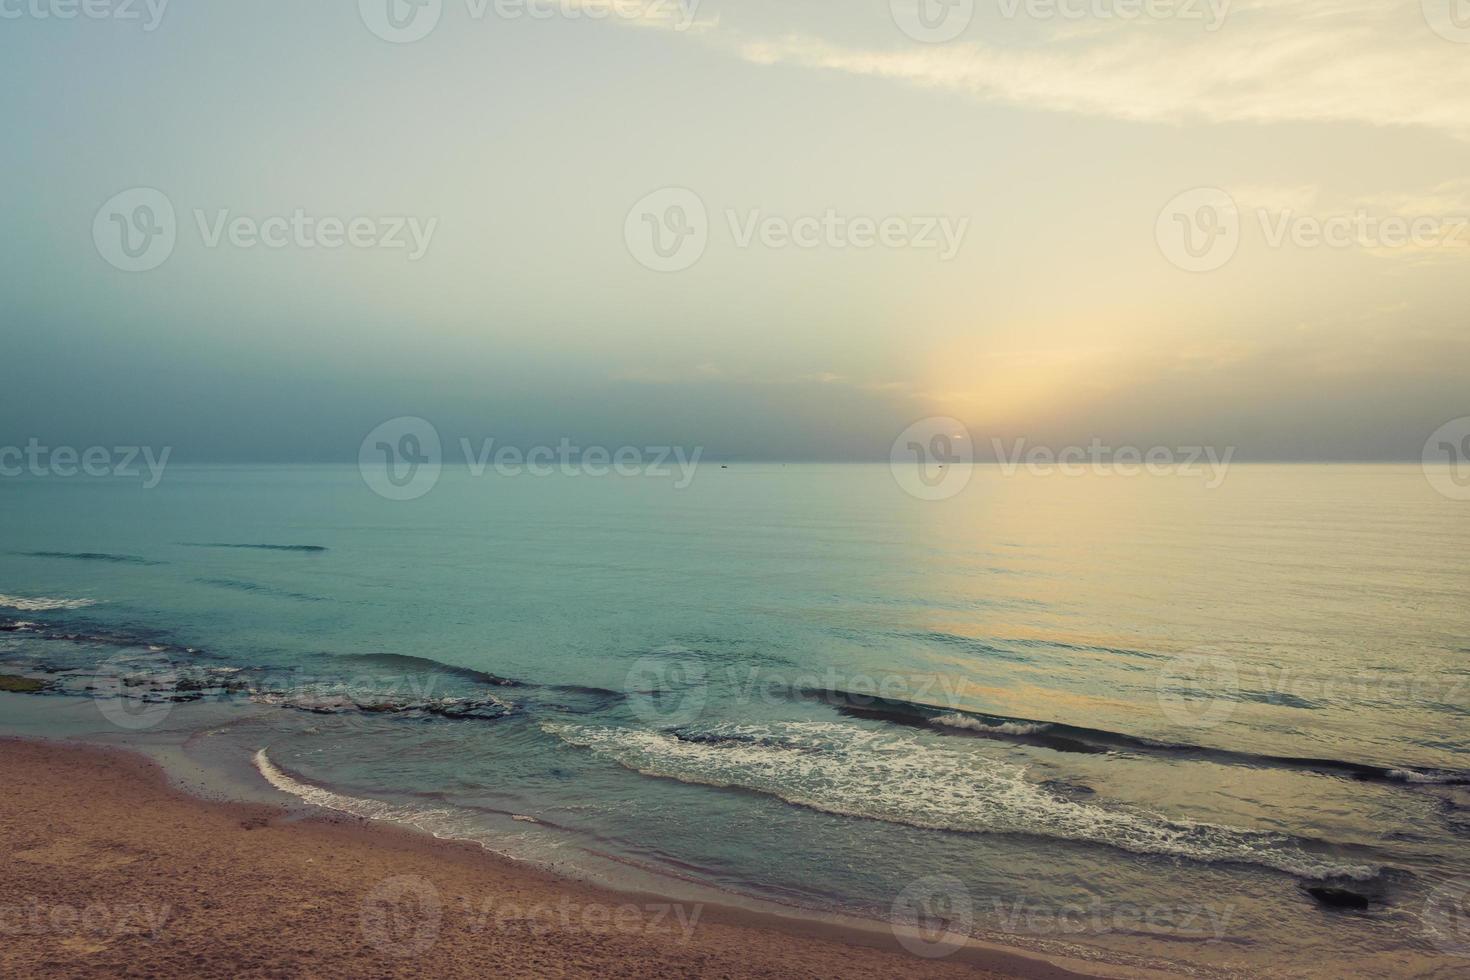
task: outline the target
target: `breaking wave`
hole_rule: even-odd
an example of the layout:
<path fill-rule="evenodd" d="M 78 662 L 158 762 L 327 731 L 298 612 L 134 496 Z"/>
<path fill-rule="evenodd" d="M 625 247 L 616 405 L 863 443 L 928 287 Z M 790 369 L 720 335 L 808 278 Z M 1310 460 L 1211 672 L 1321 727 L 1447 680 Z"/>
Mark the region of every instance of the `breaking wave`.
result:
<path fill-rule="evenodd" d="M 308 804 L 374 821 L 383 820 L 414 828 L 442 839 L 471 839 L 458 832 L 455 811 L 450 808 L 428 808 L 396 804 L 346 795 L 299 780 L 279 767 L 268 757 L 266 749 L 259 749 L 253 757 L 254 767 L 271 786 Z"/>
<path fill-rule="evenodd" d="M 0 606 L 23 611 L 40 611 L 73 610 L 88 607 L 96 604 L 96 600 L 84 599 L 40 597 L 23 597 L 0 594 Z"/>
<path fill-rule="evenodd" d="M 641 774 L 712 786 L 746 789 L 819 811 L 937 830 L 971 833 L 1013 833 L 1103 845 L 1127 852 L 1206 862 L 1254 864 L 1307 879 L 1372 878 L 1380 869 L 1309 850 L 1314 843 L 1286 835 L 1169 818 L 1148 812 L 1107 808 L 1066 798 L 1026 779 L 1024 769 L 1004 762 L 925 746 L 914 738 L 823 722 L 780 722 L 766 725 L 714 725 L 700 736 L 622 728 L 543 723 L 543 729 L 572 745 L 590 750 Z"/>
<path fill-rule="evenodd" d="M 550 868 L 559 864 L 561 873 L 566 873 L 566 857 L 559 849 L 559 844 L 544 836 L 545 828 L 563 832 L 565 828 L 535 816 L 463 803 L 436 805 L 444 800 L 441 793 L 415 793 L 424 803 L 397 803 L 349 795 L 311 783 L 278 765 L 269 757 L 267 747 L 256 751 L 252 759 L 254 767 L 273 788 L 304 803 L 369 821 L 382 821 L 426 833 L 441 840 L 462 841 L 508 858 Z M 498 829 L 484 824 L 485 817 L 508 821 L 511 826 Z M 536 831 L 524 830 L 527 825 L 535 825 Z"/>
<path fill-rule="evenodd" d="M 980 732 L 1013 735 L 1030 735 L 1046 731 L 1050 726 L 1045 723 L 1039 723 L 1000 721 L 993 723 L 988 723 L 975 716 L 955 712 L 936 716 L 931 722 L 934 726 Z"/>

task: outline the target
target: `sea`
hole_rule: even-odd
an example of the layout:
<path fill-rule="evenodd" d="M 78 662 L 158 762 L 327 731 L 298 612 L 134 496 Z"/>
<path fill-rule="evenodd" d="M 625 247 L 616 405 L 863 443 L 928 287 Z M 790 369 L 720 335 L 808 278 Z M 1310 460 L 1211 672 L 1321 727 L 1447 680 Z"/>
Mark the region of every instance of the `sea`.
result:
<path fill-rule="evenodd" d="M 702 463 L 688 481 L 661 476 L 445 471 L 430 492 L 406 501 L 378 494 L 356 465 L 171 466 L 161 482 L 24 476 L 0 481 L 0 673 L 33 680 L 34 692 L 0 694 L 0 729 L 44 734 L 48 716 L 119 740 L 192 725 L 181 751 L 249 769 L 250 777 L 308 804 L 409 825 L 567 872 L 719 895 L 803 914 L 838 914 L 917 926 L 921 955 L 946 956 L 965 936 L 1090 961 L 1103 973 L 1150 967 L 1199 976 L 1470 975 L 1470 504 L 1439 494 L 1418 465 L 1232 465 L 1220 484 L 1178 474 L 1042 473 L 978 465 L 963 490 L 938 500 L 909 492 L 887 464 Z"/>

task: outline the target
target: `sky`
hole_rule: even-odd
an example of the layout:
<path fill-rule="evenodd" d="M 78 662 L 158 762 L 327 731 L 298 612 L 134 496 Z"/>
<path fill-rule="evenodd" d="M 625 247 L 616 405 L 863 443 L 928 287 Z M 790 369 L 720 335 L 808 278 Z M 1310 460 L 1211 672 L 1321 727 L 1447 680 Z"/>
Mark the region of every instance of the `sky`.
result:
<path fill-rule="evenodd" d="M 0 237 L 0 444 L 172 445 L 176 460 L 352 460 L 368 430 L 396 415 L 429 418 L 451 441 L 701 446 L 709 459 L 884 459 L 900 430 L 929 415 L 962 419 L 980 447 L 996 438 L 1050 445 L 1235 446 L 1237 460 L 1418 459 L 1429 432 L 1470 410 L 1470 0 L 810 0 L 421 0 L 194 2 L 0 0 L 0 157 L 8 234 Z"/>

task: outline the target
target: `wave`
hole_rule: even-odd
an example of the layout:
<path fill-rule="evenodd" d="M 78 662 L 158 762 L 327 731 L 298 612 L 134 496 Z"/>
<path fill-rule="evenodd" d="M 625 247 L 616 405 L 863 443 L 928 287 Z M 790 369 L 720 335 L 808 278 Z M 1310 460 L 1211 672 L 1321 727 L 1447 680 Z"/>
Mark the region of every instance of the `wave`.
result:
<path fill-rule="evenodd" d="M 524 698 L 539 707 L 581 714 L 605 710 L 627 699 L 627 693 L 595 686 L 572 684 L 540 684 L 519 679 L 509 678 L 473 668 L 450 664 L 423 656 L 393 653 L 362 653 L 358 654 L 329 654 L 335 658 L 365 663 L 400 671 L 409 671 L 444 675 L 481 684 L 517 689 L 517 698 Z"/>
<path fill-rule="evenodd" d="M 1387 769 L 1387 778 L 1394 781 L 1416 784 L 1451 785 L 1464 785 L 1470 782 L 1470 778 L 1466 774 L 1449 771 L 1417 770 L 1398 768 Z"/>
<path fill-rule="evenodd" d="M 329 654 L 333 658 L 353 661 L 400 670 L 408 670 L 424 673 L 437 673 L 485 684 L 507 687 L 524 687 L 522 682 L 476 669 L 446 663 L 422 656 L 385 652 L 367 653 Z"/>
<path fill-rule="evenodd" d="M 1043 723 L 1023 723 L 1006 721 L 990 724 L 977 717 L 956 712 L 940 715 L 931 720 L 935 726 L 989 733 L 1020 736 L 1036 734 L 1048 730 L 1050 726 Z"/>
<path fill-rule="evenodd" d="M 1028 663 L 1034 662 L 1034 658 L 973 638 L 940 631 L 929 631 L 914 634 L 915 638 L 923 641 L 956 647 L 985 658 L 997 658 L 1015 662 Z"/>
<path fill-rule="evenodd" d="M 969 833 L 1010 833 L 1100 845 L 1134 853 L 1212 863 L 1250 863 L 1306 879 L 1372 879 L 1381 869 L 1308 849 L 1319 844 L 1283 834 L 1168 818 L 1151 812 L 1107 808 L 1065 797 L 1025 778 L 1025 770 L 1009 763 L 923 745 L 911 737 L 822 722 L 779 722 L 766 725 L 722 725 L 704 730 L 707 740 L 648 730 L 543 723 L 542 728 L 571 745 L 584 748 L 642 774 L 692 783 L 754 791 L 814 810 L 935 830 Z"/>
<path fill-rule="evenodd" d="M 1002 642 L 1033 648 L 1056 649 L 1086 653 L 1101 653 L 1138 659 L 1157 660 L 1169 660 L 1169 655 L 1132 649 L 1093 644 L 1071 643 L 1054 639 L 1028 638 L 1005 638 Z"/>
<path fill-rule="evenodd" d="M 1035 663 L 1037 659 L 1012 647 L 1050 651 L 1058 650 L 1086 654 L 1104 654 L 1135 659 L 1160 660 L 1168 659 L 1166 655 L 1123 648 L 1067 642 L 1059 640 L 1034 638 L 995 638 L 991 641 L 935 630 L 900 635 L 926 642 L 955 647 L 987 659 L 1001 659 L 1024 663 Z"/>
<path fill-rule="evenodd" d="M 395 804 L 345 795 L 300 780 L 276 765 L 262 748 L 252 757 L 255 768 L 272 787 L 312 805 L 370 820 L 385 820 L 419 829 L 441 839 L 461 839 L 449 819 L 455 812 L 450 808 L 426 808 Z"/>
<path fill-rule="evenodd" d="M 436 717 L 455 720 L 494 720 L 512 713 L 516 707 L 514 703 L 491 696 L 472 697 L 452 696 L 433 698 L 403 698 L 392 695 L 361 691 L 345 691 L 338 693 L 296 693 L 272 691 L 253 691 L 248 695 L 253 702 L 320 714 L 341 714 L 388 715 L 410 717 Z"/>
<path fill-rule="evenodd" d="M 490 832 L 475 815 L 482 814 L 511 820 L 516 825 L 533 824 L 540 828 L 567 829 L 541 818 L 457 802 L 453 805 L 401 804 L 348 795 L 309 782 L 279 765 L 268 756 L 267 748 L 261 748 L 252 757 L 253 765 L 267 783 L 277 790 L 306 804 L 372 821 L 382 821 L 413 829 L 441 840 L 463 841 L 508 858 L 550 868 L 554 864 L 540 853 L 525 846 L 530 839 L 524 830 Z M 436 794 L 417 793 L 420 799 L 434 799 Z M 565 858 L 559 855 L 558 865 Z"/>
<path fill-rule="evenodd" d="M 88 599 L 55 598 L 45 597 L 22 597 L 0 594 L 0 607 L 15 609 L 23 611 L 40 611 L 73 610 L 88 607 L 96 604 L 96 600 Z"/>
<path fill-rule="evenodd" d="M 199 578 L 195 580 L 201 584 L 274 597 L 309 602 L 319 602 L 328 601 L 325 597 L 291 591 L 244 580 L 212 578 Z"/>
<path fill-rule="evenodd" d="M 804 697 L 825 702 L 845 716 L 911 727 L 1021 743 L 1068 753 L 1101 754 L 1117 751 L 1238 766 L 1290 770 L 1390 784 L 1432 783 L 1448 785 L 1470 785 L 1470 772 L 1426 769 L 1409 766 L 1383 766 L 1343 760 L 1282 756 L 1170 742 L 1060 722 L 989 714 L 837 690 L 805 689 Z"/>
<path fill-rule="evenodd" d="M 313 545 L 230 543 L 191 543 L 182 544 L 186 547 L 229 549 L 245 549 L 289 552 L 312 553 L 321 553 L 329 550 L 325 546 Z"/>
<path fill-rule="evenodd" d="M 66 560 L 100 562 L 153 566 L 165 564 L 164 562 L 135 556 L 93 552 L 75 552 L 35 551 L 17 553 L 24 557 L 45 558 Z"/>

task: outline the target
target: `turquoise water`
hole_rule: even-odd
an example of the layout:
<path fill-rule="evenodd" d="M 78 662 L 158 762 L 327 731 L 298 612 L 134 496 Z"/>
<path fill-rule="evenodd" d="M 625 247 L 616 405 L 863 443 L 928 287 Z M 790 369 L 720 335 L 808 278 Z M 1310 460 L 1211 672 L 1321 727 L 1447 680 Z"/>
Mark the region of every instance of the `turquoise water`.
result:
<path fill-rule="evenodd" d="M 885 466 L 705 465 L 686 489 L 652 477 L 494 476 L 449 471 L 427 497 L 396 503 L 372 494 L 354 466 L 173 467 L 155 490 L 106 480 L 0 480 L 0 669 L 46 679 L 54 693 L 94 697 L 122 727 L 155 723 L 181 698 L 253 704 L 260 711 L 242 732 L 288 778 L 494 843 L 523 837 L 572 864 L 583 854 L 795 905 L 905 918 L 916 894 L 968 906 L 946 920 L 976 934 L 1114 959 L 1137 954 L 1230 970 L 1313 973 L 1345 957 L 1383 973 L 1451 971 L 1467 964 L 1431 913 L 1469 874 L 1470 510 L 1433 492 L 1417 466 L 1234 466 L 1218 490 L 1184 478 L 1048 477 L 983 468 L 958 498 L 923 502 L 903 494 Z M 1305 888 L 1346 887 L 1372 900 L 1367 911 L 1326 908 Z"/>

